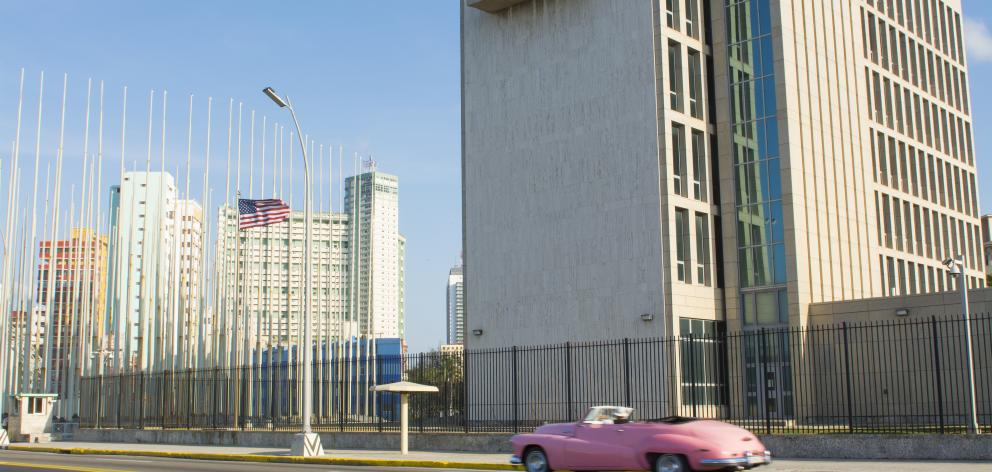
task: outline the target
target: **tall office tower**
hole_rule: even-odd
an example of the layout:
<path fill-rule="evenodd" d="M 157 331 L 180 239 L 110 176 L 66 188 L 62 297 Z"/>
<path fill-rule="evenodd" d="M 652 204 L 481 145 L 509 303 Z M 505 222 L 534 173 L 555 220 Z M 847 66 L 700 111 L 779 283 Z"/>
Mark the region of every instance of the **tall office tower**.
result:
<path fill-rule="evenodd" d="M 178 201 L 174 178 L 166 172 L 125 172 L 122 184 L 111 187 L 110 208 L 109 275 L 107 285 L 107 324 L 110 335 L 109 346 L 116 369 L 159 370 L 176 368 L 174 362 L 181 357 L 180 349 L 186 339 L 184 327 L 199 310 L 193 309 L 193 302 L 184 298 L 187 291 L 181 285 L 198 286 L 200 278 L 199 255 L 201 210 L 195 202 Z"/>
<path fill-rule="evenodd" d="M 398 177 L 376 171 L 373 163 L 369 172 L 347 178 L 345 184 L 345 212 L 355 224 L 351 228 L 349 239 L 352 245 L 352 275 L 355 306 L 355 318 L 359 323 L 359 335 L 377 338 L 404 338 L 403 270 L 405 253 L 405 239 L 399 234 L 398 213 Z"/>
<path fill-rule="evenodd" d="M 810 304 L 953 289 L 943 259 L 964 255 L 968 284 L 981 287 L 976 182 L 959 0 L 868 1 L 864 0 L 665 0 L 464 0 L 462 9 L 463 81 L 463 191 L 467 329 L 485 333 L 467 338 L 470 347 L 713 332 L 723 324 L 730 330 L 806 325 Z"/>
<path fill-rule="evenodd" d="M 219 309 L 219 333 L 223 338 L 220 353 L 230 353 L 229 343 L 235 342 L 231 335 L 238 334 L 234 350 L 243 354 L 253 351 L 257 356 L 269 349 L 296 345 L 300 342 L 303 314 L 305 243 L 305 217 L 303 212 L 293 212 L 286 222 L 239 231 L 237 209 L 223 208 L 220 215 L 217 264 L 226 293 L 222 298 L 225 302 Z M 349 218 L 346 214 L 314 212 L 312 234 L 313 301 L 312 331 L 315 342 L 331 341 L 358 335 L 357 328 L 350 322 L 349 257 Z M 241 239 L 239 243 L 235 240 L 237 234 Z"/>
<path fill-rule="evenodd" d="M 50 340 L 48 347 L 51 368 L 47 372 L 51 392 L 58 393 L 61 399 L 73 399 L 78 393 L 78 386 L 71 383 L 79 378 L 85 363 L 89 362 L 89 354 L 99 346 L 93 342 L 102 336 L 102 320 L 105 307 L 108 238 L 88 229 L 73 228 L 69 240 L 40 241 L 40 261 L 37 274 L 38 292 L 37 303 L 51 314 L 45 338 Z M 55 287 L 54 293 L 49 294 L 48 289 L 50 279 Z M 68 412 L 60 406 L 60 412 Z"/>
<path fill-rule="evenodd" d="M 451 269 L 447 280 L 446 295 L 446 304 L 447 308 L 446 317 L 447 322 L 446 341 L 447 345 L 459 344 L 463 344 L 464 338 L 464 288 L 462 268 L 461 263 Z"/>

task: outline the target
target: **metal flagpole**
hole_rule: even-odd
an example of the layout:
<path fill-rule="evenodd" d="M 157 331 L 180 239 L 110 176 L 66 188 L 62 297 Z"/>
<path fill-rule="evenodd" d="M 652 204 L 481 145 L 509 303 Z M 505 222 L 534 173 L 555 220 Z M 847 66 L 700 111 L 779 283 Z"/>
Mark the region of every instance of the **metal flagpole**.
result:
<path fill-rule="evenodd" d="M 60 221 L 59 216 L 63 157 L 65 113 L 67 94 L 67 87 L 68 77 L 65 73 L 61 109 L 59 139 L 56 155 L 56 173 L 54 189 L 52 220 L 52 226 L 49 239 L 53 242 L 58 234 Z M 44 388 L 46 392 L 51 392 L 51 369 L 52 361 L 51 357 L 53 313 L 55 274 L 53 270 L 49 270 L 48 282 L 45 287 L 47 298 L 45 305 L 47 314 L 46 337 L 44 348 Z"/>
<path fill-rule="evenodd" d="M 12 244 L 12 233 L 17 205 L 18 167 L 23 99 L 23 91 L 25 70 L 21 68 L 20 73 L 15 137 L 12 147 L 10 164 L 6 219 L 6 224 L 4 229 L 2 269 L 2 292 L 0 292 L 0 308 L 6 314 L 13 313 L 9 306 L 12 299 L 13 290 L 11 286 Z M 12 321 L 10 316 L 0 316 L 0 332 L 3 336 L 0 340 L 0 367 L 3 371 L 0 375 L 0 416 L 7 412 L 5 400 L 11 392 L 11 370 L 8 365 L 8 360 L 11 356 L 10 347 L 12 327 L 10 325 Z M 9 443 L 8 434 L 0 423 L 0 448 L 5 448 Z"/>
<path fill-rule="evenodd" d="M 206 139 L 204 165 L 205 169 L 201 193 L 204 200 L 204 207 L 201 215 L 200 260 L 198 284 L 198 305 L 200 317 L 197 323 L 198 327 L 197 343 L 197 358 L 194 366 L 197 370 L 205 368 L 206 358 L 206 321 L 205 317 L 208 295 L 208 284 L 206 279 L 210 276 L 207 271 L 209 254 L 208 244 L 209 236 L 209 218 L 210 210 L 209 187 L 211 132 L 212 108 L 212 97 L 208 97 Z"/>
<path fill-rule="evenodd" d="M 22 365 L 22 380 L 20 390 L 24 392 L 32 392 L 32 358 L 31 351 L 32 329 L 34 322 L 34 300 L 33 291 L 34 283 L 28 274 L 22 271 L 22 277 L 28 287 L 27 312 L 23 315 L 24 333 L 22 341 L 24 359 Z M 40 77 L 35 155 L 31 218 L 31 231 L 30 238 L 27 242 L 27 247 L 32 248 L 36 239 L 38 191 L 38 178 L 40 163 L 40 149 L 43 108 L 44 82 L 44 71 L 42 71 Z M 30 249 L 31 253 L 25 253 L 25 257 L 29 257 L 31 261 L 35 261 L 34 250 Z"/>
<path fill-rule="evenodd" d="M 112 256 L 115 261 L 112 271 L 114 278 L 112 291 L 114 300 L 107 300 L 112 304 L 107 317 L 110 324 L 106 325 L 113 331 L 113 359 L 115 367 L 114 373 L 119 374 L 123 373 L 123 354 L 121 340 L 123 336 L 121 322 L 121 299 L 120 295 L 122 274 L 122 255 L 126 249 L 129 260 L 130 246 L 125 248 L 123 244 L 124 240 L 120 230 L 121 226 L 121 214 L 120 210 L 123 205 L 123 194 L 119 192 L 124 189 L 126 142 L 127 96 L 127 86 L 123 86 L 123 95 L 121 135 L 120 184 L 116 213 L 114 217 L 117 224 L 115 228 L 116 234 L 110 236 L 115 238 L 115 252 Z M 100 368 L 102 374 L 103 364 L 102 353 L 101 352 Z"/>

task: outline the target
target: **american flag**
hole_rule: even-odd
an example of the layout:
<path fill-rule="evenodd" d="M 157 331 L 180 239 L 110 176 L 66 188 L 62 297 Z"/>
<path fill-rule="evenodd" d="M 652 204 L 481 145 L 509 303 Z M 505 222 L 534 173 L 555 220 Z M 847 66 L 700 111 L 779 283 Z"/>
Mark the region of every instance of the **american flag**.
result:
<path fill-rule="evenodd" d="M 238 199 L 239 213 L 239 230 L 243 230 L 255 227 L 265 226 L 279 223 L 287 219 L 290 212 L 290 208 L 285 202 L 280 199 L 262 199 L 258 200 L 246 199 Z"/>

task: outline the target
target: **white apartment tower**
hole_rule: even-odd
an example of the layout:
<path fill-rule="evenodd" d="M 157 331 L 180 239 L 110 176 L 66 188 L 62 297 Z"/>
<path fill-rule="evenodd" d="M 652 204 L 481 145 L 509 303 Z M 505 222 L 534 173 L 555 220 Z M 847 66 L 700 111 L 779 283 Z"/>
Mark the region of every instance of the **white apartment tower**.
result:
<path fill-rule="evenodd" d="M 345 212 L 353 222 L 349 238 L 353 248 L 352 275 L 355 306 L 354 319 L 358 320 L 361 335 L 376 338 L 404 338 L 404 327 L 403 272 L 406 242 L 399 232 L 398 207 L 398 180 L 396 176 L 376 171 L 373 164 L 370 171 L 345 179 Z"/>
<path fill-rule="evenodd" d="M 122 184 L 111 187 L 110 205 L 109 268 L 106 323 L 117 369 L 165 370 L 183 366 L 178 363 L 190 360 L 185 347 L 197 345 L 196 330 L 198 319 L 202 210 L 196 202 L 178 199 L 174 178 L 169 173 L 136 171 L 124 173 Z"/>
<path fill-rule="evenodd" d="M 219 282 L 226 292 L 221 300 L 218 322 L 226 323 L 219 328 L 222 343 L 235 341 L 230 337 L 238 333 L 238 345 L 241 352 L 261 352 L 274 347 L 284 347 L 300 344 L 303 324 L 305 240 L 305 217 L 303 212 L 293 212 L 288 220 L 277 224 L 238 231 L 238 209 L 226 207 L 221 210 L 219 222 L 218 254 Z M 314 212 L 312 230 L 313 308 L 312 327 L 315 342 L 331 341 L 358 335 L 357 326 L 351 322 L 349 279 L 349 217 L 343 213 Z M 221 344 L 221 352 L 230 352 Z"/>
<path fill-rule="evenodd" d="M 446 304 L 447 308 L 446 313 L 446 342 L 448 345 L 459 344 L 463 344 L 464 340 L 464 288 L 462 268 L 461 263 L 450 270 L 447 281 L 446 294 Z"/>

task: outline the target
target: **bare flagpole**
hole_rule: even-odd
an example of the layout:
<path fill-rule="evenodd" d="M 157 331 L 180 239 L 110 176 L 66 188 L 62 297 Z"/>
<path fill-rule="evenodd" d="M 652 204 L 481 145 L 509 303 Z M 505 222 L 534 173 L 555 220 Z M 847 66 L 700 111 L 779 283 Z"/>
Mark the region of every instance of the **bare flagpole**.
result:
<path fill-rule="evenodd" d="M 49 240 L 54 241 L 58 234 L 60 221 L 59 215 L 62 169 L 64 149 L 65 110 L 66 106 L 68 77 L 65 73 L 64 79 L 60 123 L 59 141 L 56 156 L 56 173 L 54 191 L 52 219 L 52 229 Z M 52 361 L 51 357 L 52 329 L 54 295 L 55 271 L 49 270 L 48 282 L 45 287 L 47 296 L 46 307 L 48 319 L 48 329 L 46 329 L 45 358 L 45 364 L 44 371 L 45 379 L 44 383 L 46 392 L 51 392 L 51 369 Z"/>
<path fill-rule="evenodd" d="M 6 219 L 4 234 L 2 285 L 0 308 L 6 314 L 12 313 L 11 304 L 13 293 L 11 268 L 12 264 L 13 240 L 13 227 L 16 220 L 19 180 L 19 153 L 21 132 L 24 80 L 25 70 L 21 68 L 20 73 L 15 138 L 12 147 L 10 164 Z M 11 316 L 0 316 L 0 331 L 3 335 L 0 344 L 0 374 L 0 415 L 6 412 L 5 400 L 10 393 L 13 382 L 12 371 L 9 367 L 9 358 L 14 357 L 10 351 L 11 334 L 13 330 Z M 4 447 L 9 443 L 6 430 L 0 424 L 0 447 Z"/>

